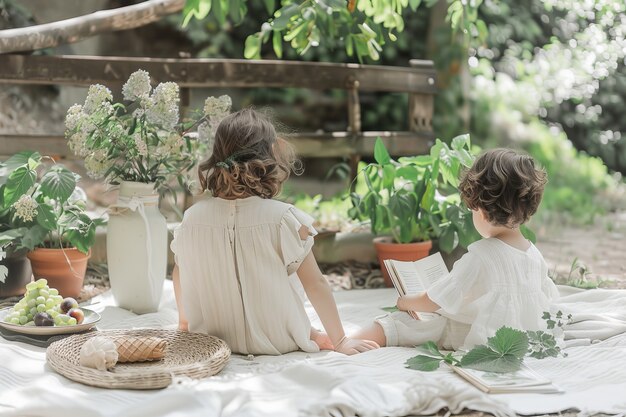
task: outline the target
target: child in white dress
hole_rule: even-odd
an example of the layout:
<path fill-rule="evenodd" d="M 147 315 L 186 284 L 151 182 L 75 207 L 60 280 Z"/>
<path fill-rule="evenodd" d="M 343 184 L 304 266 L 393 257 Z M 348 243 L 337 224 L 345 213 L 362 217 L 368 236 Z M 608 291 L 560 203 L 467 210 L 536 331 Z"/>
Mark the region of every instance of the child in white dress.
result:
<path fill-rule="evenodd" d="M 541 200 L 546 179 L 545 172 L 536 169 L 532 157 L 507 149 L 495 149 L 482 154 L 464 176 L 459 187 L 462 198 L 472 211 L 474 225 L 484 239 L 470 245 L 466 254 L 454 264 L 452 271 L 421 294 L 400 297 L 397 302 L 398 312 L 378 317 L 372 326 L 359 332 L 354 336 L 374 340 L 382 346 L 416 346 L 432 339 L 445 348 L 467 350 L 478 344 L 484 344 L 502 325 L 523 330 L 545 329 L 542 313 L 549 310 L 551 300 L 559 295 L 556 287 L 549 277 L 546 264 L 539 250 L 523 236 L 519 228 L 535 213 Z M 441 316 L 425 315 L 424 320 L 415 320 L 405 311 L 436 312 Z"/>
<path fill-rule="evenodd" d="M 175 231 L 171 247 L 175 255 L 176 264 L 173 275 L 180 329 L 214 335 L 226 341 L 233 352 L 244 354 L 279 354 L 297 350 L 315 352 L 321 349 L 333 349 L 344 354 L 354 354 L 379 347 L 373 342 L 349 338 L 345 335 L 331 291 L 311 252 L 315 230 L 312 226 L 313 219 L 291 205 L 273 200 L 297 163 L 292 149 L 287 142 L 277 137 L 274 127 L 264 116 L 250 109 L 245 109 L 227 116 L 217 127 L 213 155 L 199 167 L 201 186 L 213 195 L 200 201 L 187 210 L 180 226 Z M 301 298 L 302 287 L 318 314 L 327 335 L 312 328 Z"/>

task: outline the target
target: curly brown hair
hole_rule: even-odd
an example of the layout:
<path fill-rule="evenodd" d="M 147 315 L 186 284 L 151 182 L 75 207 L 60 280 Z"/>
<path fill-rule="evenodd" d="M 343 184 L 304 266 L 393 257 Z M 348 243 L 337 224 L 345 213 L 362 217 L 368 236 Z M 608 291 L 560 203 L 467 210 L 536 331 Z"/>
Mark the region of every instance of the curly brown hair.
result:
<path fill-rule="evenodd" d="M 250 108 L 246 108 L 231 114 L 221 121 L 216 130 L 212 156 L 199 165 L 198 171 L 202 190 L 208 190 L 216 197 L 232 199 L 254 196 L 271 199 L 280 193 L 282 185 L 289 177 L 291 172 L 299 174 L 301 166 L 295 154 L 293 146 L 283 139 L 278 137 L 275 128 L 267 116 Z"/>
<path fill-rule="evenodd" d="M 486 152 L 478 157 L 470 169 L 465 172 L 459 186 L 461 197 L 468 207 L 474 210 L 481 209 L 485 212 L 487 220 L 493 224 L 513 228 L 525 223 L 536 212 L 542 198 L 544 187 L 547 182 L 547 177 L 544 171 L 536 168 L 533 158 L 510 149 L 494 149 Z"/>

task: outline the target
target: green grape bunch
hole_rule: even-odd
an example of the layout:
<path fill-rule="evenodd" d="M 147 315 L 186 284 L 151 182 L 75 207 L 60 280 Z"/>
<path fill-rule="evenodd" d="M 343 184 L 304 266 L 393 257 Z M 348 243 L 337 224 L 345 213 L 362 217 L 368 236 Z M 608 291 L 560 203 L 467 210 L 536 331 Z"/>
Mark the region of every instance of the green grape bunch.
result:
<path fill-rule="evenodd" d="M 5 322 L 16 325 L 31 326 L 66 326 L 79 324 L 79 320 L 71 315 L 78 315 L 71 310 L 79 310 L 77 302 L 73 299 L 69 298 L 63 298 L 59 293 L 57 289 L 49 287 L 46 279 L 41 279 L 27 284 L 25 295 L 14 306 L 11 311 L 4 319 Z"/>

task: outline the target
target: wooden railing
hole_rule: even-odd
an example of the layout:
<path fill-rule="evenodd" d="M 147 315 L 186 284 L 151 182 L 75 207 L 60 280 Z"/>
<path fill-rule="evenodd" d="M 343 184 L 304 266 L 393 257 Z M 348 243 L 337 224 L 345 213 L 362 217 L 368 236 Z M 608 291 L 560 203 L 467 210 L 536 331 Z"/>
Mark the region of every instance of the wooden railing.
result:
<path fill-rule="evenodd" d="M 401 67 L 286 61 L 211 59 L 172 59 L 83 56 L 0 55 L 0 84 L 27 84 L 87 86 L 98 83 L 111 87 L 121 86 L 136 69 L 147 70 L 155 82 L 174 81 L 181 87 L 181 106 L 188 106 L 193 88 L 278 88 L 293 87 L 319 90 L 340 89 L 347 91 L 348 129 L 342 132 L 302 133 L 289 135 L 301 157 L 350 157 L 354 162 L 362 156 L 371 155 L 376 137 L 381 136 L 394 156 L 425 153 L 433 140 L 431 123 L 435 88 L 435 71 L 431 61 L 412 60 L 409 67 Z M 408 94 L 408 119 L 409 131 L 387 131 L 381 132 L 361 131 L 360 91 L 403 92 Z M 34 149 L 47 154 L 69 157 L 66 141 L 62 136 L 3 134 L 0 138 L 0 155 L 9 155 L 21 150 Z"/>

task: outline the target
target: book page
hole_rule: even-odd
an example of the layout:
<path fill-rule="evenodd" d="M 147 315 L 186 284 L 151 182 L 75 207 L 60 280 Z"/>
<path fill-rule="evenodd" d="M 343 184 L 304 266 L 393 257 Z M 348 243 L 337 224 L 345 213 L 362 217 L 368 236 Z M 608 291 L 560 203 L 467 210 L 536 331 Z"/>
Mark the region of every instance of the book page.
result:
<path fill-rule="evenodd" d="M 395 260 L 388 260 L 384 261 L 390 275 L 399 280 L 403 288 L 397 288 L 401 295 L 409 295 L 423 292 L 437 280 L 448 274 L 447 268 L 439 252 L 420 260 L 412 262 L 408 262 Z M 389 268 L 390 264 L 393 268 Z"/>
<path fill-rule="evenodd" d="M 447 268 L 440 253 L 438 252 L 423 259 L 413 262 L 413 266 L 421 281 L 423 287 L 424 288 L 418 291 L 424 291 L 435 282 L 449 273 Z"/>
<path fill-rule="evenodd" d="M 413 262 L 406 262 L 393 260 L 391 262 L 395 271 L 396 275 L 400 280 L 402 285 L 401 290 L 405 293 L 400 295 L 410 295 L 425 291 L 424 285 L 422 283 Z"/>
<path fill-rule="evenodd" d="M 384 265 L 388 272 L 390 278 L 399 295 L 405 295 L 406 293 L 402 280 L 397 273 L 393 264 L 393 261 L 389 260 L 384 260 Z"/>

